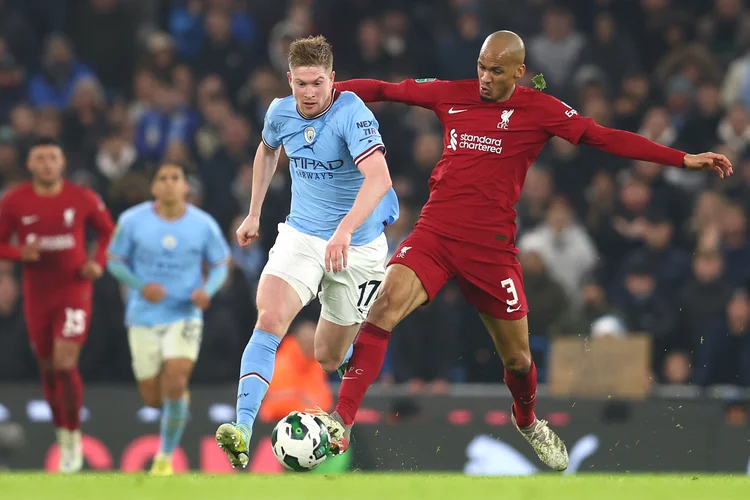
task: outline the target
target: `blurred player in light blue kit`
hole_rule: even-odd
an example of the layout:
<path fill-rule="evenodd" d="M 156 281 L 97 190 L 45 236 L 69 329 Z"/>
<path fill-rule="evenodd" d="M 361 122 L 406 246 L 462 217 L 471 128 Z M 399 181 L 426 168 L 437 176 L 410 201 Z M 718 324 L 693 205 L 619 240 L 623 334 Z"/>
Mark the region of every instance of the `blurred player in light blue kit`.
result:
<path fill-rule="evenodd" d="M 257 293 L 258 321 L 242 357 L 237 404 L 237 423 L 225 423 L 217 430 L 216 439 L 234 467 L 247 465 L 249 442 L 254 421 L 273 374 L 276 351 L 289 326 L 301 309 L 315 298 L 320 287 L 321 314 L 315 336 L 315 355 L 322 368 L 329 373 L 341 368 L 350 355 L 352 342 L 372 303 L 385 273 L 387 246 L 384 229 L 398 218 L 398 204 L 384 156 L 385 149 L 374 115 L 354 93 L 334 91 L 333 53 L 326 40 L 321 36 L 296 40 L 290 46 L 288 79 L 293 95 L 273 101 L 264 117 L 263 142 L 258 148 L 254 162 L 251 206 L 247 217 L 237 231 L 238 242 L 244 247 L 257 237 L 262 205 L 277 164 L 282 145 L 289 159 L 292 182 L 291 213 L 279 227 L 279 233 L 261 277 Z"/>
<path fill-rule="evenodd" d="M 187 383 L 199 353 L 203 327 L 203 313 L 226 279 L 228 271 L 229 248 L 218 225 L 210 215 L 186 202 L 189 189 L 184 169 L 178 165 L 164 164 L 156 172 L 152 185 L 153 202 L 144 202 L 122 213 L 109 249 L 108 270 L 121 282 L 129 287 L 126 315 L 133 370 L 146 406 L 162 408 L 160 450 L 154 460 L 151 472 L 155 475 L 172 475 L 172 453 L 179 443 L 188 415 Z M 210 268 L 204 280 L 204 265 Z"/>

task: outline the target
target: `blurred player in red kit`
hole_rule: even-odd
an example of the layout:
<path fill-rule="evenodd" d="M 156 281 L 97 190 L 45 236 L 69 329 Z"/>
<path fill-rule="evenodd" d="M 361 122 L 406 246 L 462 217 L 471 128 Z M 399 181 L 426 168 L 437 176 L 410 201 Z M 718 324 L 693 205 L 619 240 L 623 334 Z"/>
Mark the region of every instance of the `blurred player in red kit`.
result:
<path fill-rule="evenodd" d="M 599 126 L 556 98 L 515 83 L 526 73 L 524 42 L 513 32 L 501 31 L 488 36 L 481 48 L 477 64 L 478 79 L 460 81 L 410 80 L 395 84 L 372 80 L 352 80 L 336 84 L 337 90 L 354 92 L 366 102 L 381 101 L 400 102 L 433 110 L 444 125 L 444 151 L 429 180 L 430 196 L 412 233 L 394 254 L 378 296 L 358 334 L 353 356 L 343 377 L 335 413 L 321 415 L 330 430 L 333 455 L 347 450 L 353 420 L 366 392 L 379 375 L 392 329 L 416 308 L 432 299 L 448 280 L 455 277 L 468 303 L 475 307 L 493 339 L 505 369 L 505 381 L 513 397 L 512 422 L 546 465 L 558 471 L 568 468 L 568 452 L 562 440 L 534 412 L 537 383 L 536 369 L 529 349 L 528 310 L 515 243 L 515 209 L 528 169 L 550 137 L 558 136 L 576 145 L 586 144 L 619 156 L 695 170 L 715 170 L 722 176 L 732 174 L 732 166 L 725 156 L 712 153 L 692 155 L 656 144 L 636 134 Z"/>
<path fill-rule="evenodd" d="M 110 214 L 98 196 L 88 189 L 64 180 L 65 159 L 59 144 L 51 139 L 39 139 L 28 153 L 27 165 L 32 175 L 32 180 L 8 192 L 0 202 L 0 258 L 21 261 L 23 265 L 23 292 L 25 317 L 31 345 L 40 367 L 43 393 L 51 409 L 61 451 L 59 468 L 63 472 L 77 472 L 83 465 L 80 426 L 80 411 L 83 401 L 83 385 L 77 366 L 80 349 L 87 336 L 91 312 L 93 281 L 101 277 L 106 261 L 106 252 L 114 227 Z M 96 256 L 92 258 L 87 253 L 85 230 L 88 224 L 98 233 Z M 19 247 L 9 244 L 13 233 L 17 236 Z"/>

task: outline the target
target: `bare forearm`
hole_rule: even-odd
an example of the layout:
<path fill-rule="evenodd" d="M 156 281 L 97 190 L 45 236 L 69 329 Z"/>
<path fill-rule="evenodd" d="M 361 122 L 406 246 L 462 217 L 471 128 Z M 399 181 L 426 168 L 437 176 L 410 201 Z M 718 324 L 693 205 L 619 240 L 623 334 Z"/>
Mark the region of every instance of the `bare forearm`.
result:
<path fill-rule="evenodd" d="M 385 195 L 391 187 L 392 183 L 387 171 L 384 173 L 374 173 L 366 177 L 358 193 L 354 203 L 350 211 L 343 219 L 339 227 L 348 232 L 352 233 L 364 223 L 367 218 L 371 215 Z"/>
<path fill-rule="evenodd" d="M 259 147 L 254 160 L 253 169 L 252 190 L 249 214 L 260 217 L 263 203 L 272 179 L 276 169 L 280 152 L 280 148 L 273 150 L 269 149 L 266 145 L 262 144 Z"/>

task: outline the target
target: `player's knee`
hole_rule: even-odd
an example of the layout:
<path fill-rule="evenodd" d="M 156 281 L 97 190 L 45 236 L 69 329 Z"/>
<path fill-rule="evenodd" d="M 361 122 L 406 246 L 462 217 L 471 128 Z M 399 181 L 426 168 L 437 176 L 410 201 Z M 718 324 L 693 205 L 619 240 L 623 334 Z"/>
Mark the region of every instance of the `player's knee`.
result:
<path fill-rule="evenodd" d="M 161 409 L 163 402 L 161 395 L 157 390 L 152 393 L 142 393 L 142 397 L 145 405 L 151 408 Z"/>
<path fill-rule="evenodd" d="M 277 309 L 267 308 L 263 308 L 258 310 L 258 318 L 256 324 L 256 328 L 273 334 L 279 336 L 283 336 L 288 329 L 291 323 L 291 319 L 283 312 Z"/>
<path fill-rule="evenodd" d="M 315 345 L 315 357 L 323 371 L 328 374 L 334 373 L 343 363 L 345 355 L 345 353 L 341 354 L 333 352 L 333 350 L 325 346 Z"/>
<path fill-rule="evenodd" d="M 531 367 L 531 357 L 530 353 L 520 351 L 516 353 L 512 353 L 502 359 L 504 367 L 510 372 L 523 375 L 527 373 Z"/>
<path fill-rule="evenodd" d="M 40 371 L 45 372 L 47 372 L 53 370 L 53 362 L 52 358 L 43 358 L 37 360 Z"/>
<path fill-rule="evenodd" d="M 165 398 L 173 400 L 180 399 L 187 388 L 188 382 L 188 376 L 183 374 L 169 374 L 165 376 L 163 389 Z"/>
<path fill-rule="evenodd" d="M 402 318 L 402 311 L 403 302 L 402 298 L 397 296 L 398 294 L 392 287 L 384 288 L 371 307 L 367 318 L 368 322 L 375 324 L 387 330 L 392 330 Z"/>
<path fill-rule="evenodd" d="M 75 355 L 71 355 L 64 353 L 54 357 L 52 361 L 52 369 L 56 371 L 68 371 L 76 368 L 77 364 L 77 358 Z"/>

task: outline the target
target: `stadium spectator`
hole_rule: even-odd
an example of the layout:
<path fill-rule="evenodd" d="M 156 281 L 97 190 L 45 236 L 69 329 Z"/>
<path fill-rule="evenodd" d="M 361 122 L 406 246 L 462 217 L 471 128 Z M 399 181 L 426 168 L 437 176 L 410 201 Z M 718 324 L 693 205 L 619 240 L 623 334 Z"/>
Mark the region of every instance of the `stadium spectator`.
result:
<path fill-rule="evenodd" d="M 709 324 L 720 324 L 734 291 L 750 277 L 747 217 L 750 211 L 750 67 L 748 5 L 740 0 L 693 1 L 645 0 L 638 2 L 567 2 L 567 11 L 551 0 L 404 2 L 275 2 L 256 10 L 253 2 L 225 0 L 177 0 L 160 10 L 159 3 L 100 0 L 24 2 L 0 0 L 0 194 L 24 180 L 23 160 L 37 136 L 55 136 L 65 144 L 71 178 L 96 188 L 114 215 L 148 198 L 150 167 L 164 160 L 180 161 L 192 171 L 193 200 L 218 218 L 225 232 L 248 207 L 252 152 L 261 139 L 262 119 L 272 99 L 288 94 L 286 53 L 291 39 L 321 32 L 334 42 L 337 79 L 368 76 L 397 82 L 404 78 L 474 78 L 472 58 L 487 28 L 515 30 L 528 41 L 529 77 L 544 72 L 549 92 L 604 125 L 635 131 L 679 148 L 723 152 L 736 162 L 738 175 L 716 184 L 707 176 L 649 164 L 627 162 L 555 139 L 530 170 L 518 209 L 519 242 L 538 238 L 555 216 L 547 210 L 557 197 L 565 197 L 581 227 L 575 231 L 595 250 L 589 264 L 574 272 L 560 252 L 542 253 L 549 275 L 565 274 L 565 301 L 581 305 L 543 328 L 551 334 L 590 334 L 596 321 L 613 313 L 630 331 L 644 328 L 665 341 L 664 365 L 653 370 L 663 380 L 675 383 L 705 375 L 684 372 L 686 359 L 693 369 Z M 290 201 L 288 161 L 283 154 L 268 196 L 260 242 L 246 254 L 236 253 L 232 285 L 221 292 L 206 316 L 206 330 L 223 332 L 209 338 L 196 370 L 196 381 L 234 380 L 236 374 L 215 358 L 246 342 L 254 283 Z M 386 231 L 392 247 L 405 237 L 427 197 L 427 180 L 444 144 L 444 132 L 431 111 L 390 104 L 372 104 L 386 144 L 392 177 L 402 205 L 402 220 Z M 420 321 L 458 324 L 466 345 L 460 355 L 446 348 L 423 356 L 440 364 L 444 380 L 500 381 L 493 359 L 494 346 L 484 337 L 482 324 L 449 296 L 419 317 Z M 90 350 L 81 359 L 83 377 L 92 380 L 130 380 L 129 360 L 122 358 L 122 307 L 117 286 L 104 279 L 96 286 Z M 620 316 L 605 295 L 625 287 L 624 271 L 645 258 L 654 267 L 655 292 L 645 303 L 612 295 L 613 304 L 624 308 Z M 21 324 L 0 306 L 2 352 L 26 352 L 9 360 L 19 378 L 37 376 L 26 346 Z M 431 379 L 429 370 L 401 366 L 405 351 L 390 349 L 398 380 Z M 654 300 L 667 302 L 664 319 L 675 318 L 669 331 L 647 319 Z M 401 324 L 405 337 L 424 335 L 423 323 Z M 0 292 L 10 298 L 11 282 L 3 277 Z M 98 365 L 93 356 L 105 353 L 114 362 Z M 687 267 L 686 254 L 692 255 L 692 272 Z M 705 384 L 719 380 L 709 372 Z M 471 58 L 460 56 L 470 46 Z"/>

